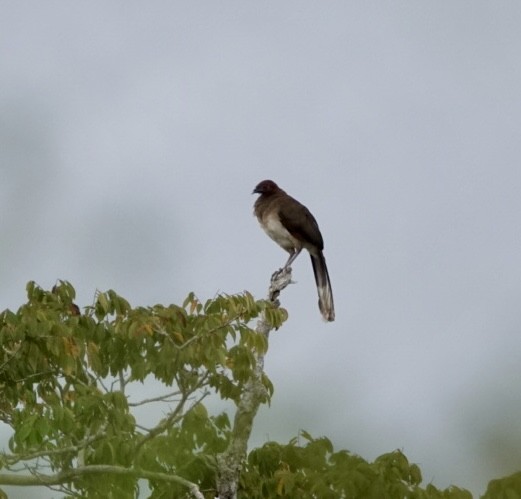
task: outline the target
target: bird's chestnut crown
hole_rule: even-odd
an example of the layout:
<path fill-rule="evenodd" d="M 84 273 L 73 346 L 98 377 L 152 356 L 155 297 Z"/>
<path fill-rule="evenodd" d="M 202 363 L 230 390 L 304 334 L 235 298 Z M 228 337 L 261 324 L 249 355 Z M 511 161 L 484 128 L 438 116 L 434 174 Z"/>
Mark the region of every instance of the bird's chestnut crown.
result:
<path fill-rule="evenodd" d="M 254 190 L 253 193 L 262 194 L 270 194 L 275 192 L 279 190 L 279 188 L 276 183 L 271 180 L 264 180 L 257 185 Z"/>

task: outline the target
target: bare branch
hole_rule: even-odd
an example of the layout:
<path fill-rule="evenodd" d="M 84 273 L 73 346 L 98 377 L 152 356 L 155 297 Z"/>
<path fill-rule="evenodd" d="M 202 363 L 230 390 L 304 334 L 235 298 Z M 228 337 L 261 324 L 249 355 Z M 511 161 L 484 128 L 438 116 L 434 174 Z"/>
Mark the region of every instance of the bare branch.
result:
<path fill-rule="evenodd" d="M 103 426 L 101 430 L 94 435 L 83 440 L 77 444 L 62 448 L 48 449 L 21 455 L 2 455 L 3 458 L 10 467 L 22 461 L 28 461 L 42 457 L 49 457 L 71 452 L 72 453 L 78 452 L 90 444 L 104 437 L 105 435 L 106 426 Z"/>
<path fill-rule="evenodd" d="M 190 407 L 185 413 L 181 414 L 184 405 L 189 398 L 189 394 L 184 394 L 173 412 L 168 415 L 169 416 L 161 421 L 145 435 L 142 437 L 141 441 L 136 444 L 136 456 L 145 443 L 149 441 L 164 432 L 170 427 L 179 419 L 183 417 L 197 406 L 210 392 L 205 391 Z"/>
<path fill-rule="evenodd" d="M 132 402 L 134 403 L 129 402 L 128 405 L 130 407 L 134 407 L 144 405 L 148 403 L 157 402 L 172 402 L 171 397 L 177 396 L 181 395 L 182 391 L 176 391 L 167 394 L 152 398 L 142 400 L 138 402 Z"/>
<path fill-rule="evenodd" d="M 293 283 L 292 278 L 292 271 L 290 267 L 284 268 L 277 271 L 272 274 L 270 285 L 268 293 L 268 300 L 272 302 L 276 307 L 280 306 L 278 299 L 281 291 L 286 288 L 289 284 Z"/>
<path fill-rule="evenodd" d="M 251 378 L 247 381 L 238 403 L 233 425 L 230 442 L 227 449 L 217 456 L 218 468 L 217 486 L 219 499 L 236 499 L 240 473 L 247 451 L 247 444 L 252 431 L 253 421 L 260 405 L 267 397 L 267 392 L 262 380 L 264 372 L 264 353 L 255 352 L 255 367 Z M 278 299 L 281 291 L 291 283 L 291 268 L 287 267 L 272 274 L 268 294 L 268 299 L 276 307 L 280 306 Z M 264 314 L 257 323 L 256 332 L 263 335 L 268 339 L 271 327 Z"/>
<path fill-rule="evenodd" d="M 93 372 L 92 374 L 87 363 L 88 362 L 83 361 L 82 364 L 86 372 L 87 372 L 91 373 L 91 380 L 92 379 L 106 392 L 104 393 L 109 393 L 110 391 L 104 383 L 102 377 L 98 375 L 94 376 Z M 84 386 L 88 386 L 80 380 L 77 381 L 82 382 Z M 71 377 L 70 374 L 69 377 Z"/>
<path fill-rule="evenodd" d="M 56 372 L 55 371 L 51 369 L 52 370 L 43 371 L 31 374 L 26 376 L 22 378 L 16 379 L 13 380 L 13 383 L 18 383 L 34 378 L 42 376 L 49 374 L 53 374 Z"/>
<path fill-rule="evenodd" d="M 199 488 L 196 484 L 176 475 L 149 471 L 138 468 L 127 468 L 119 466 L 107 465 L 89 465 L 62 472 L 54 475 L 36 475 L 0 474 L 0 484 L 4 485 L 23 486 L 51 486 L 63 484 L 82 476 L 97 474 L 111 474 L 136 478 L 174 483 L 184 486 L 188 489 L 194 498 L 199 499 L 205 499 Z"/>
<path fill-rule="evenodd" d="M 120 390 L 124 395 L 125 393 L 125 389 L 126 385 L 129 380 L 129 378 L 125 379 L 124 372 L 123 370 L 120 370 L 118 374 L 119 374 L 119 380 Z"/>

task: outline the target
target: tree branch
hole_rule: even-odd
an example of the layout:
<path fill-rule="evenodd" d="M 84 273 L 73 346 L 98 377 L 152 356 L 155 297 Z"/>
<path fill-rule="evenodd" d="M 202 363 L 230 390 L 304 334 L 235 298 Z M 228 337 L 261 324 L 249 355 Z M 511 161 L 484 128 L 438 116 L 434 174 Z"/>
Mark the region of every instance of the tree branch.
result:
<path fill-rule="evenodd" d="M 174 411 L 161 421 L 145 435 L 142 438 L 137 444 L 135 450 L 136 457 L 138 456 L 144 444 L 164 432 L 176 422 L 176 420 L 182 417 L 192 410 L 196 406 L 210 393 L 206 391 L 196 400 L 195 400 L 188 410 L 183 415 L 182 412 L 183 408 L 191 393 L 185 393 L 182 397 Z M 195 388 L 198 389 L 204 382 L 206 376 L 201 379 L 199 385 Z"/>
<path fill-rule="evenodd" d="M 181 391 L 178 390 L 167 394 L 155 397 L 146 399 L 144 399 L 138 402 L 128 402 L 128 406 L 131 407 L 135 407 L 155 402 L 172 402 L 171 397 L 177 396 L 181 395 Z"/>
<path fill-rule="evenodd" d="M 218 470 L 217 485 L 218 499 L 236 499 L 240 473 L 244 461 L 246 457 L 248 440 L 251 434 L 254 419 L 261 403 L 266 400 L 268 395 L 262 380 L 264 372 L 264 353 L 254 352 L 255 364 L 252 377 L 246 383 L 238 403 L 233 425 L 231 438 L 227 449 L 217 456 Z M 278 300 L 279 293 L 291 283 L 291 268 L 284 268 L 272 274 L 267 299 L 277 307 L 281 306 Z M 271 326 L 263 314 L 257 323 L 256 332 L 265 336 L 268 341 Z"/>
<path fill-rule="evenodd" d="M 27 461 L 39 458 L 40 457 L 46 457 L 58 455 L 71 452 L 76 453 L 89 445 L 105 436 L 106 426 L 104 425 L 101 430 L 94 435 L 83 440 L 77 444 L 66 447 L 38 451 L 27 454 L 23 454 L 19 456 L 15 455 L 2 455 L 3 458 L 10 467 L 21 461 Z"/>
<path fill-rule="evenodd" d="M 32 476 L 16 474 L 0 474 L 0 484 L 4 485 L 25 486 L 46 486 L 59 485 L 65 483 L 82 476 L 96 474 L 111 474 L 127 476 L 137 478 L 175 483 L 185 486 L 196 499 L 204 499 L 203 495 L 196 484 L 176 475 L 148 471 L 138 468 L 127 468 L 119 466 L 107 465 L 89 465 L 80 467 L 53 475 L 32 475 Z"/>

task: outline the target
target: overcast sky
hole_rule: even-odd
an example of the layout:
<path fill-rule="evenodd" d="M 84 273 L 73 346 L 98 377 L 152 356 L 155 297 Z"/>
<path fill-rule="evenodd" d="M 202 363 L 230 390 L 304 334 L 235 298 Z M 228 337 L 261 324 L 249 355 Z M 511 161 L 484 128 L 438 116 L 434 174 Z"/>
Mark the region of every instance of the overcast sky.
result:
<path fill-rule="evenodd" d="M 0 309 L 22 305 L 28 280 L 50 289 L 58 277 L 73 282 L 81 307 L 91 304 L 96 289 L 114 289 L 134 305 L 179 302 L 192 290 L 204 301 L 218 293 L 248 290 L 263 299 L 271 273 L 285 262 L 287 255 L 261 231 L 252 215 L 253 187 L 269 177 L 312 210 L 320 225 L 335 298 L 336 322 L 327 325 L 320 319 L 309 257 L 301 255 L 292 268 L 296 284 L 283 293 L 282 302 L 289 312 L 288 323 L 272 336 L 265 369 L 276 387 L 271 408 L 261 411 L 252 444 L 272 439 L 285 442 L 302 428 L 368 459 L 398 448 L 421 467 L 425 481 L 444 488 L 452 483 L 482 494 L 489 480 L 521 469 L 521 333 L 521 224 L 521 4 L 516 1 L 387 2 L 237 1 L 72 1 L 22 2 L 2 2 L 0 21 L 0 230 Z M 17 490 L 12 497 L 27 497 L 27 491 Z"/>

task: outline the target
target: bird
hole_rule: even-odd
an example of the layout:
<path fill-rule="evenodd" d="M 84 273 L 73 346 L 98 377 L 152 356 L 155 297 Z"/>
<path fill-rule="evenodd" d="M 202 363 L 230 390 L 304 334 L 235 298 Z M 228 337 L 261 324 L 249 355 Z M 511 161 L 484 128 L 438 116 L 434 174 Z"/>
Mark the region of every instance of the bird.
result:
<path fill-rule="evenodd" d="M 281 271 L 288 269 L 303 249 L 307 250 L 310 254 L 319 300 L 319 309 L 325 321 L 334 321 L 335 315 L 332 289 L 325 258 L 323 253 L 324 245 L 322 236 L 317 221 L 308 209 L 298 201 L 289 195 L 272 180 L 262 180 L 255 188 L 252 194 L 260 194 L 254 204 L 254 213 L 266 234 L 280 246 L 289 253 L 289 258 Z"/>

